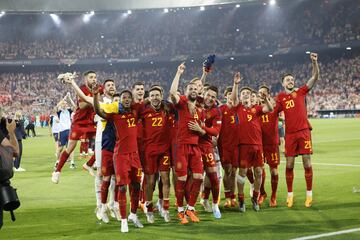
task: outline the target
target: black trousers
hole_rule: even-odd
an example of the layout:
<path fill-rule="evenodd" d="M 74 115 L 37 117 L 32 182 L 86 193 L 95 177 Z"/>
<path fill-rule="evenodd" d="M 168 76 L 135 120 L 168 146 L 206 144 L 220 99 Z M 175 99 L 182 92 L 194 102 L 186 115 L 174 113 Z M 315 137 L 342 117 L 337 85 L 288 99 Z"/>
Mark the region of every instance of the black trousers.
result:
<path fill-rule="evenodd" d="M 22 140 L 18 140 L 19 150 L 19 156 L 15 158 L 14 165 L 14 166 L 16 169 L 20 167 L 20 164 L 22 156 L 23 149 Z"/>

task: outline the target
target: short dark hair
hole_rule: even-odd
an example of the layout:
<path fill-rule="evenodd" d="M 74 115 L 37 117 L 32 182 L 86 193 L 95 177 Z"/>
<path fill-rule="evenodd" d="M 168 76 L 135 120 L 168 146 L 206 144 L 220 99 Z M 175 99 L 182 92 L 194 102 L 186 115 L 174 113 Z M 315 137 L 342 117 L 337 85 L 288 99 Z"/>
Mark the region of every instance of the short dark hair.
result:
<path fill-rule="evenodd" d="M 232 92 L 233 88 L 232 86 L 229 86 L 225 88 L 224 95 L 225 96 L 230 92 Z"/>
<path fill-rule="evenodd" d="M 121 93 L 118 93 L 118 92 L 114 94 L 113 97 L 113 98 L 116 97 L 121 97 Z"/>
<path fill-rule="evenodd" d="M 240 93 L 245 90 L 249 90 L 250 92 L 254 92 L 254 91 L 251 87 L 245 86 L 240 89 Z"/>
<path fill-rule="evenodd" d="M 282 83 L 284 81 L 285 77 L 290 76 L 294 77 L 294 75 L 290 73 L 285 73 L 282 77 Z"/>
<path fill-rule="evenodd" d="M 259 88 L 259 90 L 263 88 L 266 89 L 269 94 L 270 92 L 270 88 L 266 85 L 261 85 Z"/>
<path fill-rule="evenodd" d="M 89 70 L 85 72 L 84 71 L 83 76 L 86 76 L 92 73 L 95 74 L 97 73 L 93 70 Z"/>
<path fill-rule="evenodd" d="M 144 86 L 144 83 L 139 81 L 137 82 L 136 82 L 132 85 L 132 89 L 134 89 L 136 85 L 137 86 Z"/>
<path fill-rule="evenodd" d="M 114 82 L 112 83 L 116 82 L 112 79 L 109 78 L 105 80 L 103 84 L 104 85 L 108 82 Z"/>
<path fill-rule="evenodd" d="M 124 91 L 123 89 L 120 93 L 120 97 L 125 93 L 129 93 L 132 99 L 132 92 L 130 90 L 126 89 Z"/>
<path fill-rule="evenodd" d="M 206 91 L 211 90 L 215 92 L 216 92 L 217 96 L 218 94 L 218 88 L 216 86 L 210 85 L 209 85 L 206 90 Z"/>
<path fill-rule="evenodd" d="M 153 85 L 148 91 L 149 93 L 156 90 L 157 91 L 159 91 L 162 95 L 163 93 L 163 89 L 158 85 Z"/>

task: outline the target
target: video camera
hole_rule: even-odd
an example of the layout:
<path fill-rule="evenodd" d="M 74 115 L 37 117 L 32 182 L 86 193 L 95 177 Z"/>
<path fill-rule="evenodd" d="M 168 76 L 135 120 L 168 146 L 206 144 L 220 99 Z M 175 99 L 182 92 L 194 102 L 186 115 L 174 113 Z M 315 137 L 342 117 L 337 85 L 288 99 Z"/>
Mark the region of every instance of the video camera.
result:
<path fill-rule="evenodd" d="M 16 190 L 10 184 L 10 180 L 13 176 L 13 154 L 12 150 L 8 147 L 4 147 L 0 145 L 0 230 L 3 224 L 3 210 L 10 211 L 12 221 L 15 221 L 15 216 L 13 212 L 15 210 L 20 206 L 20 202 L 17 195 Z M 13 120 L 2 118 L 0 122 L 0 131 L 5 135 L 7 135 L 6 125 L 6 121 L 10 122 Z"/>

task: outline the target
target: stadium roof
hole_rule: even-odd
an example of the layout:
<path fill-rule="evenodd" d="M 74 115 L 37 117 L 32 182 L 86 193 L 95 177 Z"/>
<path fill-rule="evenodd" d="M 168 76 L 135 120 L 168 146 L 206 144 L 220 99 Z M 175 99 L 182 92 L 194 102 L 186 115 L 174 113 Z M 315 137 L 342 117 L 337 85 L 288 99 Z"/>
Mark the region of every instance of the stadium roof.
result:
<path fill-rule="evenodd" d="M 250 2 L 255 0 L 190 0 L 158 0 L 154 1 L 144 0 L 107 0 L 103 1 L 99 0 L 0 0 L 0 10 L 10 12 L 40 12 L 44 11 L 47 12 L 52 11 L 56 12 L 77 11 L 106 11 L 140 9 L 163 8 L 191 7 L 222 4 Z"/>

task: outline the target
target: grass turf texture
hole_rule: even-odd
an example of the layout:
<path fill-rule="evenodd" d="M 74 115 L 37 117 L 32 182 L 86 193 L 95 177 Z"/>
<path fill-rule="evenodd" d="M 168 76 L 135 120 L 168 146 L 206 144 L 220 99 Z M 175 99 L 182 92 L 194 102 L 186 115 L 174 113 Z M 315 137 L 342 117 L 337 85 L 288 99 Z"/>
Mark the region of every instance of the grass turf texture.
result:
<path fill-rule="evenodd" d="M 171 199 L 171 213 L 172 221 L 166 224 L 157 213 L 154 225 L 147 224 L 145 215 L 139 211 L 138 215 L 144 225 L 144 229 L 136 229 L 129 223 L 130 232 L 125 235 L 120 233 L 120 223 L 113 220 L 108 224 L 99 224 L 95 216 L 94 179 L 87 173 L 82 170 L 81 166 L 85 160 L 76 160 L 77 169 L 71 170 L 68 163 L 65 165 L 58 185 L 51 183 L 51 174 L 54 162 L 54 146 L 53 141 L 47 134 L 47 130 L 37 129 L 40 137 L 25 139 L 22 167 L 26 168 L 26 172 L 15 173 L 11 184 L 18 189 L 21 206 L 16 212 L 16 222 L 12 223 L 8 212 L 4 212 L 4 225 L 0 233 L 0 240 L 33 239 L 121 239 L 252 239 L 287 239 L 360 227 L 360 193 L 352 193 L 353 186 L 360 189 L 360 119 L 338 119 L 334 120 L 311 120 L 313 127 L 313 146 L 315 153 L 312 158 L 314 163 L 337 163 L 358 164 L 354 167 L 314 165 L 314 200 L 313 207 L 309 209 L 304 207 L 305 193 L 305 185 L 304 174 L 301 164 L 295 165 L 294 195 L 295 203 L 293 208 L 289 209 L 285 206 L 286 190 L 284 163 L 282 161 L 279 170 L 278 208 L 268 208 L 269 198 L 265 201 L 260 212 L 256 213 L 251 208 L 250 197 L 246 197 L 247 210 L 246 214 L 240 214 L 237 209 L 227 210 L 221 208 L 223 216 L 221 220 L 214 220 L 212 215 L 203 211 L 201 206 L 197 206 L 201 223 L 182 226 L 178 223 L 174 206 L 174 193 Z M 329 239 L 360 239 L 360 232 L 330 237 Z M 267 168 L 266 190 L 270 193 L 270 175 Z M 246 183 L 246 194 L 250 185 Z M 296 163 L 301 163 L 300 157 Z"/>

